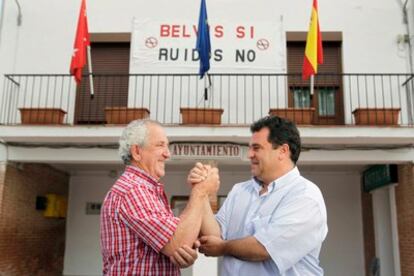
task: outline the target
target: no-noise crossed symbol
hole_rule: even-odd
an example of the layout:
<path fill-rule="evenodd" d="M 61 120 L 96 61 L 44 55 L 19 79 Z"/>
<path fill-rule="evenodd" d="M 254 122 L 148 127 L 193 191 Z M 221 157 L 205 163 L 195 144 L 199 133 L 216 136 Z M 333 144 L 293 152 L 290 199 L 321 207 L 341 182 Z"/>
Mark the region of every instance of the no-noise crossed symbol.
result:
<path fill-rule="evenodd" d="M 259 39 L 256 44 L 257 48 L 260 50 L 267 50 L 270 44 L 268 40 L 266 39 Z"/>
<path fill-rule="evenodd" d="M 155 48 L 157 46 L 158 42 L 156 38 L 152 37 L 148 37 L 145 41 L 145 46 L 148 48 Z"/>

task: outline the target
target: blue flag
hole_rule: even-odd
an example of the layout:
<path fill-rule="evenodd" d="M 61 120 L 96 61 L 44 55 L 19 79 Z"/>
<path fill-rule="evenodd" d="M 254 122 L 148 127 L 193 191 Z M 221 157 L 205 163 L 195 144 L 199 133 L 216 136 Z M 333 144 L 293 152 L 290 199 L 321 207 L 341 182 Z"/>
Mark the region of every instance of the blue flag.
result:
<path fill-rule="evenodd" d="M 200 60 L 200 66 L 199 73 L 201 80 L 205 74 L 209 71 L 210 67 L 210 56 L 211 52 L 210 35 L 208 22 L 206 5 L 205 0 L 201 0 L 200 12 L 199 19 L 197 37 L 196 48 L 199 54 Z"/>

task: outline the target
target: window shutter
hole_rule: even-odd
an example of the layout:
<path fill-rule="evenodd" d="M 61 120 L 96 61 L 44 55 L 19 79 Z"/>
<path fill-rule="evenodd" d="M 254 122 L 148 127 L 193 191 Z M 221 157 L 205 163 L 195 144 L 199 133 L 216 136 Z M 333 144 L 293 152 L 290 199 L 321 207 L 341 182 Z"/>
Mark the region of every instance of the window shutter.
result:
<path fill-rule="evenodd" d="M 76 121 L 78 124 L 87 123 L 89 124 L 94 123 L 105 123 L 105 115 L 104 113 L 105 107 L 116 106 L 127 106 L 128 96 L 130 42 L 125 43 L 92 43 L 91 47 L 92 63 L 92 68 L 93 74 L 110 74 L 106 76 L 94 76 L 94 100 L 90 96 L 90 86 L 88 77 L 84 77 L 81 84 L 77 89 L 76 114 Z M 88 73 L 87 67 L 85 67 L 84 74 Z"/>

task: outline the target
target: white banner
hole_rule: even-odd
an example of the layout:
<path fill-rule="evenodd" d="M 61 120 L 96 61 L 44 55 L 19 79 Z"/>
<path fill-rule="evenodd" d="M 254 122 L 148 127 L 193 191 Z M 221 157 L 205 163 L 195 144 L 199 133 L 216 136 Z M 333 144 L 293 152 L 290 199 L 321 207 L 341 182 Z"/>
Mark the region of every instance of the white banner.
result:
<path fill-rule="evenodd" d="M 252 21 L 237 16 L 237 14 L 243 15 L 247 13 L 246 9 L 252 6 L 240 5 L 235 2 L 221 2 L 215 1 L 207 1 L 207 10 L 210 27 L 211 47 L 210 73 L 251 72 L 260 73 L 286 73 L 286 60 L 285 56 L 286 46 L 282 17 L 268 12 L 261 17 L 252 16 Z M 131 54 L 131 73 L 198 73 L 199 63 L 199 57 L 195 48 L 197 33 L 199 6 L 199 1 L 189 0 L 164 2 L 169 7 L 161 7 L 169 10 L 170 14 L 156 13 L 160 10 L 148 9 L 148 15 L 135 18 L 133 24 Z M 224 9 L 223 4 L 230 6 L 229 13 L 225 17 L 219 12 L 215 18 L 215 9 Z M 177 18 L 171 19 L 171 14 L 176 14 Z M 272 2 L 268 0 L 260 0 L 268 4 Z M 189 17 L 189 8 L 194 10 Z M 181 13 L 182 8 L 186 11 Z M 272 5 L 267 6 L 271 9 Z"/>

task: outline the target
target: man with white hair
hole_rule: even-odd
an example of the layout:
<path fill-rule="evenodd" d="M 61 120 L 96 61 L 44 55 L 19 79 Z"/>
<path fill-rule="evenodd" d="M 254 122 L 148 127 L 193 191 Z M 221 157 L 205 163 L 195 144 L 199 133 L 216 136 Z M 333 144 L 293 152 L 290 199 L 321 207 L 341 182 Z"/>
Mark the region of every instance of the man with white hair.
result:
<path fill-rule="evenodd" d="M 103 275 L 180 275 L 179 267 L 186 267 L 192 265 L 197 257 L 197 253 L 192 247 L 196 240 L 200 231 L 204 209 L 209 208 L 208 195 L 217 192 L 219 185 L 218 169 L 208 167 L 205 176 L 199 184 L 193 186 L 187 206 L 179 217 L 174 216 L 166 198 L 163 185 L 158 181 L 165 175 L 165 162 L 170 156 L 168 139 L 162 127 L 158 122 L 149 120 L 137 120 L 130 123 L 124 130 L 119 142 L 119 151 L 123 162 L 127 165 L 124 172 L 110 189 L 104 200 L 101 211 L 101 247 L 103 258 Z"/>

